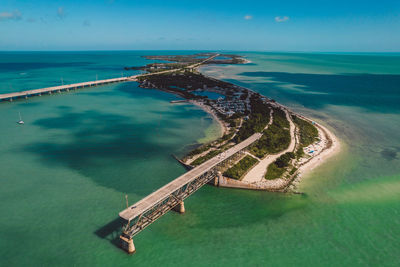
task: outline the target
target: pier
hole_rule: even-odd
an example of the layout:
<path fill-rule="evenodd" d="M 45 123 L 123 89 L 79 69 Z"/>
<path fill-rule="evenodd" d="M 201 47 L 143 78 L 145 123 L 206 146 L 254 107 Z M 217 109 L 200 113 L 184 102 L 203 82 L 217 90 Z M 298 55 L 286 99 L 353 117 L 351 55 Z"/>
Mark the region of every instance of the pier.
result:
<path fill-rule="evenodd" d="M 260 133 L 256 133 L 240 143 L 212 158 L 182 175 L 177 178 L 119 213 L 119 215 L 126 223 L 123 232 L 120 237 L 121 243 L 121 247 L 129 253 L 135 253 L 135 247 L 132 238 L 156 220 L 169 211 L 173 209 L 181 213 L 185 213 L 184 200 L 199 189 L 204 185 L 210 182 L 217 186 L 220 175 L 219 169 L 232 161 L 235 155 L 239 153 L 244 153 L 244 149 L 259 139 L 263 135 Z"/>

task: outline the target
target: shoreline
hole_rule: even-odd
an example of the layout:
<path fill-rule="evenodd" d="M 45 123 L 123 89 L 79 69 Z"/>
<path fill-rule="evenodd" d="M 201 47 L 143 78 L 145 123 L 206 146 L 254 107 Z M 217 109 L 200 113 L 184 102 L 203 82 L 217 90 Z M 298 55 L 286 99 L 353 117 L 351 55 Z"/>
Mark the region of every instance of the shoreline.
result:
<path fill-rule="evenodd" d="M 316 126 L 320 130 L 324 133 L 325 137 L 330 144 L 331 145 L 325 148 L 318 154 L 312 158 L 307 162 L 303 165 L 299 167 L 299 174 L 297 178 L 294 180 L 298 180 L 300 181 L 303 177 L 307 176 L 310 172 L 319 166 L 327 162 L 328 159 L 337 154 L 341 151 L 341 144 L 339 139 L 330 131 L 325 127 L 318 123 Z"/>
<path fill-rule="evenodd" d="M 221 137 L 228 133 L 229 131 L 227 125 L 217 116 L 216 112 L 209 107 L 210 106 L 205 105 L 198 101 L 194 100 L 189 100 L 188 103 L 190 103 L 200 108 L 207 113 L 211 115 L 214 120 L 219 124 L 221 132 L 220 137 Z M 214 140 L 213 140 L 211 141 L 216 141 Z"/>
<path fill-rule="evenodd" d="M 255 166 L 247 173 L 244 180 L 235 180 L 221 176 L 221 182 L 219 186 L 240 188 L 262 190 L 280 192 L 286 192 L 290 190 L 296 193 L 293 189 L 300 180 L 312 170 L 328 160 L 327 159 L 340 151 L 340 143 L 335 135 L 323 126 L 302 115 L 292 111 L 287 107 L 256 92 L 251 89 L 205 75 L 200 72 L 202 76 L 213 81 L 230 84 L 234 89 L 239 89 L 244 92 L 247 91 L 250 95 L 254 94 L 276 107 L 286 112 L 287 117 L 291 127 L 291 142 L 288 148 L 292 152 L 296 149 L 298 142 L 298 134 L 295 126 L 291 120 L 289 114 L 295 115 L 315 125 L 318 131 L 319 138 L 315 140 L 312 144 L 303 148 L 306 155 L 296 160 L 294 164 L 295 173 L 283 176 L 272 180 L 268 180 L 263 177 L 266 171 L 266 160 L 277 155 L 271 155 Z M 211 144 L 230 132 L 230 128 L 228 124 L 218 116 L 218 111 L 214 109 L 213 105 L 206 103 L 177 90 L 168 89 L 163 83 L 157 87 L 154 83 L 144 80 L 143 88 L 153 88 L 180 96 L 190 103 L 200 108 L 205 112 L 211 115 L 214 120 L 219 124 L 220 132 L 220 137 L 200 141 L 201 145 Z M 194 160 L 200 159 L 194 166 L 206 159 L 205 152 L 210 153 L 216 149 L 208 149 L 204 151 L 200 150 L 201 153 L 193 154 L 188 158 L 191 163 Z M 185 159 L 185 165 L 191 164 Z M 249 177 L 249 173 L 254 175 L 257 177 Z M 251 62 L 245 58 L 246 64 Z M 286 150 L 278 154 L 278 156 L 286 152 Z M 241 125 L 235 130 L 238 131 Z M 260 163 L 264 164 L 259 168 Z M 229 110 L 229 106 L 225 111 Z"/>
<path fill-rule="evenodd" d="M 243 58 L 244 62 L 241 64 L 248 64 L 253 62 L 245 58 Z"/>
<path fill-rule="evenodd" d="M 315 126 L 320 134 L 321 138 L 320 142 L 327 142 L 326 146 L 322 148 L 320 152 L 300 165 L 296 173 L 292 177 L 287 179 L 283 178 L 279 178 L 272 180 L 263 179 L 255 181 L 251 179 L 251 181 L 236 180 L 226 177 L 222 177 L 222 184 L 219 186 L 243 189 L 262 190 L 274 192 L 285 192 L 297 184 L 301 183 L 302 179 L 306 177 L 316 168 L 328 162 L 328 159 L 341 152 L 341 147 L 339 138 L 330 131 L 324 126 L 319 123 L 315 123 Z M 277 102 L 274 103 L 281 108 L 281 109 L 298 116 L 310 122 L 313 122 L 313 120 L 299 113 L 292 111 L 286 106 Z M 207 112 L 211 112 L 220 124 L 222 128 L 224 125 L 211 109 L 210 107 L 203 105 L 198 105 Z M 253 90 L 243 87 L 244 88 L 249 91 L 254 92 Z M 316 143 L 315 141 L 312 145 L 313 147 Z M 300 193 L 293 190 L 294 193 Z"/>
<path fill-rule="evenodd" d="M 296 191 L 297 185 L 301 183 L 302 179 L 308 176 L 312 170 L 325 163 L 327 163 L 329 158 L 339 153 L 341 148 L 339 139 L 330 131 L 323 126 L 319 124 L 315 126 L 325 135 L 324 140 L 328 142 L 328 145 L 321 150 L 318 154 L 302 164 L 296 173 L 289 178 L 282 178 L 282 177 L 272 180 L 263 179 L 256 181 L 246 181 L 233 179 L 222 176 L 219 181 L 219 186 L 223 187 L 240 189 L 276 192 L 289 192 L 297 194 L 303 194 L 303 193 Z M 309 120 L 308 118 L 302 116 L 302 118 Z"/>
<path fill-rule="evenodd" d="M 296 173 L 290 178 L 278 178 L 273 180 L 261 179 L 253 180 L 255 179 L 248 179 L 248 181 L 239 180 L 235 180 L 227 177 L 223 177 L 219 186 L 233 188 L 242 189 L 261 190 L 273 192 L 285 192 L 290 191 L 291 187 L 295 187 L 316 168 L 325 163 L 333 156 L 337 154 L 341 151 L 341 147 L 339 139 L 330 131 L 325 127 L 319 123 L 315 123 L 315 127 L 317 128 L 321 138 L 319 142 L 325 142 L 326 146 L 323 147 L 320 152 L 300 165 Z M 212 116 L 217 121 L 221 128 L 222 136 L 228 132 L 227 126 L 216 114 L 212 108 L 202 103 L 195 100 L 189 100 L 188 102 L 199 107 Z M 275 102 L 281 109 L 298 116 L 312 123 L 313 120 L 298 113 L 291 111 L 285 105 Z M 294 194 L 299 192 L 292 190 Z M 315 146 L 316 142 L 310 145 Z M 252 91 L 251 89 L 245 88 L 247 90 Z M 264 169 L 262 173 L 266 173 Z M 245 174 L 248 176 L 249 173 Z"/>
<path fill-rule="evenodd" d="M 324 126 L 317 122 L 315 125 L 320 133 L 320 130 L 323 134 L 322 136 L 329 142 L 330 140 L 331 145 L 323 148 L 319 154 L 302 164 L 298 169 L 297 174 L 291 179 L 286 179 L 280 178 L 273 180 L 266 180 L 246 182 L 240 181 L 235 181 L 246 185 L 257 186 L 256 190 L 261 190 L 259 183 L 261 182 L 267 187 L 273 191 L 288 189 L 293 183 L 298 183 L 312 171 L 316 168 L 325 163 L 333 156 L 339 154 L 341 150 L 341 146 L 339 138 L 330 131 Z M 308 121 L 312 122 L 313 120 L 303 115 L 296 112 L 292 111 L 286 106 L 277 102 L 274 103 L 279 106 L 279 107 Z M 251 63 L 251 60 L 243 59 L 247 62 L 243 64 Z M 249 91 L 254 92 L 254 91 L 248 88 L 241 86 L 242 87 Z M 253 187 L 248 189 L 254 189 Z M 207 76 L 207 74 L 202 74 Z M 210 77 L 216 79 L 218 78 Z M 241 188 L 236 186 L 235 186 L 237 188 Z M 264 190 L 268 190 L 267 188 Z"/>

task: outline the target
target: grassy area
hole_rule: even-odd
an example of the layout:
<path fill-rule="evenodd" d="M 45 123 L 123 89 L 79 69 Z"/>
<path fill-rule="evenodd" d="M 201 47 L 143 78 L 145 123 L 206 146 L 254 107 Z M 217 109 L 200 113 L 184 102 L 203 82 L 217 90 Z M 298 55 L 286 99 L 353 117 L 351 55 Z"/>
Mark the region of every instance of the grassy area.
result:
<path fill-rule="evenodd" d="M 226 171 L 225 171 L 223 175 L 227 177 L 239 180 L 254 164 L 258 162 L 256 159 L 248 155 L 247 155 L 237 163 L 229 169 Z"/>
<path fill-rule="evenodd" d="M 288 148 L 291 140 L 289 126 L 290 128 L 289 122 L 286 117 L 285 112 L 279 109 L 274 109 L 273 122 L 263 134 L 263 135 L 255 144 L 251 146 L 250 151 L 251 153 L 260 158 L 262 158 L 267 154 L 272 153 L 276 153 L 283 150 Z"/>
<path fill-rule="evenodd" d="M 210 151 L 210 152 L 203 156 L 198 158 L 191 163 L 192 166 L 197 166 L 203 163 L 217 155 L 221 153 L 223 151 L 218 149 L 216 150 Z"/>
<path fill-rule="evenodd" d="M 265 179 L 271 180 L 276 179 L 282 176 L 286 170 L 286 168 L 280 168 L 275 164 L 273 163 L 268 166 L 266 176 L 265 174 Z"/>
<path fill-rule="evenodd" d="M 282 176 L 286 171 L 290 164 L 289 165 L 291 159 L 295 158 L 295 154 L 292 152 L 287 152 L 279 157 L 276 161 L 268 166 L 266 176 L 265 174 L 265 179 L 271 180 L 276 179 Z"/>

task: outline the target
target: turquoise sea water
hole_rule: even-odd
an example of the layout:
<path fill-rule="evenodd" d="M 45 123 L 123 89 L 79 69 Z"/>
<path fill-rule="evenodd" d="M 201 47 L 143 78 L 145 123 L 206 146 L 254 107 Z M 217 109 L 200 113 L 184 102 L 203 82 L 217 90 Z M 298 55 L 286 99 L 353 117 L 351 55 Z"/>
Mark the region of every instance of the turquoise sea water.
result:
<path fill-rule="evenodd" d="M 219 134 L 217 126 L 206 113 L 191 105 L 168 103 L 176 97 L 158 91 L 138 88 L 135 83 L 118 84 L 0 104 L 0 202 L 0 265 L 11 266 L 72 266 L 180 266 L 292 266 L 396 266 L 400 260 L 400 153 L 400 114 L 400 56 L 266 53 L 241 53 L 254 63 L 246 65 L 205 67 L 203 72 L 256 90 L 330 127 L 343 142 L 343 152 L 305 178 L 300 189 L 306 196 L 214 188 L 207 185 L 184 202 L 187 212 L 183 215 L 170 212 L 134 238 L 137 253 L 131 257 L 114 245 L 120 230 L 117 214 L 125 205 L 124 194 L 128 194 L 131 204 L 184 172 L 183 168 L 172 159 L 171 154 L 181 155 L 199 140 L 214 138 Z M 162 53 L 161 52 L 0 53 L 0 92 L 35 88 L 58 84 L 61 76 L 66 83 L 89 80 L 98 75 L 99 79 L 119 76 L 124 66 L 137 66 L 146 62 L 141 55 Z M 27 124 L 22 126 L 16 125 L 19 110 Z"/>

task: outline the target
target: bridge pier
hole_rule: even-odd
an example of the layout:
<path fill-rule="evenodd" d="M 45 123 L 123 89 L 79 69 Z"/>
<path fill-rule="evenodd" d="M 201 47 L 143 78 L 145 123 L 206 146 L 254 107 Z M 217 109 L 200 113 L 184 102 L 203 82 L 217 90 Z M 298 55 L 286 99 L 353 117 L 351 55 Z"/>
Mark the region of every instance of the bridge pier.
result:
<path fill-rule="evenodd" d="M 180 213 L 181 214 L 185 213 L 185 210 L 184 203 L 182 200 L 179 204 L 174 207 L 174 209 L 175 211 Z"/>
<path fill-rule="evenodd" d="M 222 174 L 219 170 L 218 172 L 214 179 L 213 178 L 214 182 L 213 181 L 214 185 L 214 186 L 218 187 L 219 186 L 219 182 L 222 177 Z"/>
<path fill-rule="evenodd" d="M 133 240 L 132 238 L 128 238 L 122 235 L 120 237 L 121 245 L 122 249 L 123 249 L 130 254 L 132 254 L 136 252 L 135 246 L 134 245 Z"/>

